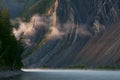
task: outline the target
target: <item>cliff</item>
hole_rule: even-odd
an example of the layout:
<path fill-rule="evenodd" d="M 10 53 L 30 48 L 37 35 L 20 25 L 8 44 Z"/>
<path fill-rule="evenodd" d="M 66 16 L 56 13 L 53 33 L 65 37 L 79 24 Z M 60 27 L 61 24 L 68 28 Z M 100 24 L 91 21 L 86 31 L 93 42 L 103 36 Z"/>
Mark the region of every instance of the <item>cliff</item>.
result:
<path fill-rule="evenodd" d="M 120 40 L 120 24 L 118 23 L 102 36 L 101 38 L 97 39 L 97 37 L 95 37 L 88 41 L 87 43 L 81 51 L 79 52 L 74 61 L 76 63 L 77 61 L 77 63 L 86 65 L 90 67 L 105 66 L 120 66 L 120 42 L 119 44 Z"/>
<path fill-rule="evenodd" d="M 47 16 L 48 22 L 48 29 L 47 27 L 48 32 L 44 34 L 44 36 L 41 40 L 37 41 L 36 45 L 27 49 L 22 55 L 23 61 L 25 67 L 33 68 L 46 66 L 52 68 L 69 67 L 67 66 L 82 64 L 82 63 L 88 66 L 92 66 L 107 65 L 112 65 L 116 64 L 115 61 L 120 58 L 117 56 L 119 58 L 116 58 L 117 53 L 113 52 L 114 50 L 116 51 L 116 46 L 118 46 L 117 42 L 116 41 L 111 43 L 111 39 L 109 44 L 109 42 L 105 44 L 109 39 L 108 36 L 110 36 L 110 39 L 115 38 L 113 37 L 119 35 L 119 27 L 114 25 L 119 22 L 120 18 L 120 1 L 118 0 L 90 0 L 92 1 L 86 0 L 56 0 L 55 2 L 51 4 L 51 7 L 47 7 L 47 13 L 43 13 L 49 16 Z M 112 26 L 114 31 L 110 30 Z M 97 42 L 94 42 L 94 37 Z M 94 51 L 94 47 L 99 47 L 95 49 Z M 99 42 L 101 39 L 103 42 Z M 102 43 L 103 44 L 99 46 L 100 43 Z M 108 47 L 108 45 L 112 46 L 112 47 Z M 106 60 L 104 63 L 102 61 Z M 118 48 L 117 48 L 118 51 L 120 49 Z M 43 6 L 39 6 L 40 8 Z M 110 51 L 111 49 L 112 48 L 112 51 Z M 39 36 L 36 37 L 39 38 Z M 105 37 L 104 39 L 102 38 Z M 117 59 L 112 59 L 115 58 Z"/>

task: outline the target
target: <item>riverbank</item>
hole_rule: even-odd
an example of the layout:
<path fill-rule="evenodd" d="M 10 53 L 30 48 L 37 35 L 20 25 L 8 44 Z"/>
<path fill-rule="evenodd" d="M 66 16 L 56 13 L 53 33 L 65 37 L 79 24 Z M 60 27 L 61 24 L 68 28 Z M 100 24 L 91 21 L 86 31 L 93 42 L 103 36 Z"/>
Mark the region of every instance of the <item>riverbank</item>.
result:
<path fill-rule="evenodd" d="M 5 78 L 15 76 L 20 74 L 24 72 L 20 71 L 0 71 L 0 79 L 3 78 Z"/>

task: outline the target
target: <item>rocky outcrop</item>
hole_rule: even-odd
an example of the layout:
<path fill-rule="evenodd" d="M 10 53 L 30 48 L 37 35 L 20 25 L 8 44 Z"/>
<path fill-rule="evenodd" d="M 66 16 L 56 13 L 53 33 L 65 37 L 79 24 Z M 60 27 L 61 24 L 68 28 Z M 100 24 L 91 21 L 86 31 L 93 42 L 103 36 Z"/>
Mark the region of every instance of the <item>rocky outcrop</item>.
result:
<path fill-rule="evenodd" d="M 93 39 L 95 35 L 96 36 L 97 36 L 96 40 L 100 40 L 102 35 L 105 33 L 109 36 L 112 35 L 107 33 L 112 26 L 114 30 L 114 27 L 116 31 L 116 29 L 117 26 L 114 26 L 120 19 L 120 1 L 118 0 L 90 0 L 92 1 L 86 0 L 55 0 L 58 1 L 57 6 L 57 11 L 56 8 L 56 4 L 54 4 L 54 6 L 49 8 L 49 10 L 52 8 L 51 12 L 48 17 L 50 17 L 47 19 L 51 19 L 52 18 L 51 22 L 49 22 L 50 25 L 54 25 L 54 29 L 49 29 L 57 32 L 57 37 L 56 35 L 54 36 L 58 38 L 49 39 L 45 36 L 36 46 L 29 49 L 22 54 L 26 54 L 22 56 L 24 65 L 26 67 L 34 68 L 37 67 L 47 66 L 53 68 L 67 67 L 73 65 L 79 64 L 83 62 L 84 64 L 89 66 L 88 63 L 92 65 L 92 66 L 96 66 L 100 64 L 91 63 L 88 61 L 92 61 L 95 60 L 94 53 L 93 54 L 91 50 L 91 57 L 93 59 L 85 59 L 90 56 L 87 55 L 89 55 L 88 52 L 85 52 L 87 50 L 86 47 L 84 52 L 84 48 L 86 44 L 87 45 L 89 40 Z M 115 64 L 110 62 L 114 61 L 113 60 L 109 61 L 108 59 L 108 63 L 111 63 L 110 65 Z M 96 56 L 98 59 L 101 64 L 102 62 L 100 58 Z M 63 35 L 59 35 L 61 37 L 58 37 L 58 32 L 59 34 L 63 33 Z M 49 31 L 46 35 L 51 34 Z M 118 35 L 118 33 L 114 33 L 114 35 Z M 101 53 L 101 55 L 104 55 L 104 53 Z M 109 56 L 109 59 L 111 59 L 111 56 Z M 103 63 L 107 65 L 107 62 Z M 95 49 L 98 51 L 100 50 Z M 115 31 L 111 31 L 114 32 L 116 32 Z M 104 46 L 104 47 L 108 48 L 105 46 Z M 51 27 L 53 26 L 48 26 Z"/>
<path fill-rule="evenodd" d="M 99 39 L 97 39 L 97 37 L 92 38 L 84 47 L 82 50 L 82 51 L 79 52 L 74 61 L 76 63 L 82 64 L 93 67 L 98 66 L 120 66 L 120 42 L 119 44 L 120 40 L 120 23 L 119 23 L 116 25 L 107 32 Z"/>
<path fill-rule="evenodd" d="M 120 17 L 119 11 L 120 13 L 120 7 L 119 5 L 120 1 L 118 0 L 90 0 L 92 1 L 86 0 L 59 0 L 59 5 L 57 13 L 59 22 L 63 24 L 69 21 L 71 21 L 75 23 L 76 24 L 80 24 L 78 25 L 84 24 L 89 26 L 88 28 L 91 30 L 94 25 L 94 23 L 95 25 L 97 20 L 99 22 L 97 23 L 104 25 L 106 29 L 107 28 L 108 28 L 112 25 L 118 21 L 119 21 Z"/>

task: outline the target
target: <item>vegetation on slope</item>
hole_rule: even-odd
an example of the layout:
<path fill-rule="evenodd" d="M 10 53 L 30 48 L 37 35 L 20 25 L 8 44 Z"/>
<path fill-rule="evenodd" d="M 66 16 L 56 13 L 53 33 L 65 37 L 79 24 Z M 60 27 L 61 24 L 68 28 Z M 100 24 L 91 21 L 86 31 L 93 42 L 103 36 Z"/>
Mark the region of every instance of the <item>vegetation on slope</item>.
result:
<path fill-rule="evenodd" d="M 109 66 L 102 66 L 90 67 L 86 66 L 82 64 L 74 66 L 72 66 L 65 68 L 68 69 L 91 69 L 104 70 L 119 70 L 120 68 L 120 66 L 111 66 L 113 65 Z"/>
<path fill-rule="evenodd" d="M 22 65 L 20 55 L 19 53 L 23 50 L 22 49 L 19 44 L 19 43 L 16 39 L 12 32 L 12 27 L 14 26 L 11 26 L 9 19 L 9 13 L 7 9 L 4 9 L 0 11 L 0 69 L 19 69 L 21 66 Z"/>
<path fill-rule="evenodd" d="M 4 6 L 3 0 L 0 0 L 0 8 Z"/>
<path fill-rule="evenodd" d="M 37 13 L 41 14 L 45 14 L 51 7 L 54 3 L 56 1 L 54 0 L 41 0 L 37 1 L 39 0 L 35 1 L 31 0 L 28 2 L 27 3 L 23 12 L 22 16 L 24 16 L 28 18 Z M 34 5 L 33 3 L 34 1 Z"/>
<path fill-rule="evenodd" d="M 103 70 L 116 70 L 120 69 L 120 66 L 98 66 L 100 67 L 96 67 L 96 69 Z"/>

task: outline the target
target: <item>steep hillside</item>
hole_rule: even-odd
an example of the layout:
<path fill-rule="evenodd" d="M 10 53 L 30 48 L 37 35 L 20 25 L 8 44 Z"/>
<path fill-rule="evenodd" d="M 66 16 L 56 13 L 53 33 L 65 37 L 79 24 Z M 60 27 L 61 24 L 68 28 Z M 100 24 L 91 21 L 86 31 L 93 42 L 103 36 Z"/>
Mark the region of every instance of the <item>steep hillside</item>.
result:
<path fill-rule="evenodd" d="M 0 8 L 4 5 L 3 1 L 1 0 L 0 3 Z"/>
<path fill-rule="evenodd" d="M 30 0 L 25 3 L 25 7 L 23 11 L 21 12 L 23 12 L 22 16 L 29 18 L 35 14 L 46 14 L 48 10 L 52 7 L 55 1 L 56 0 Z"/>
<path fill-rule="evenodd" d="M 21 12 L 24 7 L 24 4 L 25 0 L 0 0 L 0 8 L 2 9 L 3 8 L 7 8 L 9 10 L 10 16 L 11 18 L 15 18 L 20 15 Z"/>
<path fill-rule="evenodd" d="M 75 62 L 87 65 L 88 66 L 93 66 L 91 67 L 98 66 L 120 66 L 120 23 L 119 23 L 116 25 L 107 32 L 99 39 L 96 38 L 98 37 L 95 37 L 88 42 L 84 47 L 80 53 L 79 52 L 75 59 Z"/>
<path fill-rule="evenodd" d="M 9 18 L 9 13 L 7 9 L 2 9 L 4 10 L 0 11 L 0 70 L 7 69 L 18 69 L 20 68 L 22 64 L 21 63 L 21 59 L 19 53 L 23 52 L 22 51 L 22 48 L 19 44 L 19 43 L 16 39 L 12 32 L 12 30 L 13 26 L 11 26 Z"/>
<path fill-rule="evenodd" d="M 85 46 L 89 39 L 91 39 L 95 37 L 93 36 L 97 36 L 96 40 L 99 40 L 104 33 L 105 32 L 106 34 L 113 25 L 114 27 L 113 29 L 117 27 L 115 26 L 114 26 L 120 19 L 120 1 L 118 0 L 90 0 L 92 1 L 86 0 L 57 0 L 52 2 L 51 0 L 50 5 L 52 3 L 51 7 L 48 6 L 49 4 L 48 5 L 49 0 L 45 0 L 45 2 L 41 0 L 41 1 L 33 5 L 33 7 L 28 9 L 28 13 L 27 14 L 32 12 L 32 14 L 37 13 L 43 14 L 44 11 L 44 16 L 47 20 L 48 22 L 46 23 L 47 31 L 43 36 L 41 40 L 39 35 L 34 38 L 39 39 L 34 46 L 30 46 L 30 48 L 26 49 L 22 56 L 24 65 L 26 67 L 32 67 L 32 68 L 36 67 L 40 67 L 47 66 L 53 68 L 67 67 L 73 65 L 75 65 L 81 61 L 82 55 L 76 60 L 76 58 L 80 53 L 83 47 Z M 42 3 L 43 4 L 44 2 L 44 6 L 40 5 L 38 5 Z M 83 61 L 87 59 L 83 55 L 84 59 Z M 98 64 L 94 65 L 97 66 Z"/>

